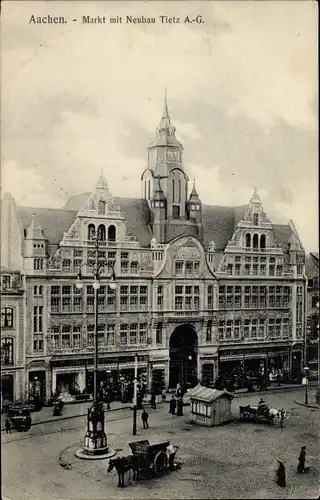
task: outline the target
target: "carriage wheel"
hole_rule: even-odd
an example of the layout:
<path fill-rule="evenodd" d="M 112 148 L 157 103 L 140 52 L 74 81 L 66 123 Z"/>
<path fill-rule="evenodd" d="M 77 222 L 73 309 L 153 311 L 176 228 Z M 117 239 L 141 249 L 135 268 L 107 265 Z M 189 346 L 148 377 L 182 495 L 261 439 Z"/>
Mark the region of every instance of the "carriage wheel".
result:
<path fill-rule="evenodd" d="M 158 452 L 154 459 L 153 466 L 154 473 L 158 476 L 159 476 L 165 473 L 167 469 L 167 461 L 168 461 L 166 453 L 162 451 L 161 451 L 159 452 Z"/>

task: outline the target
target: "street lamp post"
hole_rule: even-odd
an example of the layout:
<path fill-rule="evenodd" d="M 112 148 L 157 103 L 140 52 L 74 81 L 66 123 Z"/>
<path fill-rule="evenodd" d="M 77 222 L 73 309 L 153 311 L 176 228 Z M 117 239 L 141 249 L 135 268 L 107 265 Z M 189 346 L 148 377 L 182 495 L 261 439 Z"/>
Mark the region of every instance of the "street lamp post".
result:
<path fill-rule="evenodd" d="M 133 407 L 133 432 L 132 430 L 133 435 L 136 435 L 137 431 L 137 386 L 138 366 L 138 355 L 139 354 L 135 353 L 134 373 L 134 388 Z"/>
<path fill-rule="evenodd" d="M 98 337 L 98 318 L 99 314 L 98 295 L 98 291 L 100 287 L 100 278 L 104 268 L 109 266 L 108 261 L 99 261 L 99 235 L 96 233 L 95 242 L 95 252 L 94 250 L 95 262 L 92 273 L 94 280 L 92 285 L 94 289 L 94 354 L 93 405 L 88 409 L 87 422 L 87 431 L 84 438 L 84 447 L 75 453 L 78 458 L 96 459 L 103 458 L 108 458 L 115 455 L 115 451 L 108 447 L 107 442 L 107 437 L 104 428 L 104 412 L 103 403 L 98 400 L 98 348 L 99 344 Z M 83 280 L 83 276 L 81 272 L 82 267 L 92 265 L 88 263 L 84 263 L 80 267 L 76 284 L 77 289 L 82 289 L 84 285 Z M 113 267 L 112 274 L 108 285 L 114 291 L 117 287 L 115 280 L 115 275 Z"/>
<path fill-rule="evenodd" d="M 304 381 L 305 387 L 305 403 L 307 406 L 308 402 L 308 375 L 309 369 L 306 365 L 304 368 L 305 377 Z"/>

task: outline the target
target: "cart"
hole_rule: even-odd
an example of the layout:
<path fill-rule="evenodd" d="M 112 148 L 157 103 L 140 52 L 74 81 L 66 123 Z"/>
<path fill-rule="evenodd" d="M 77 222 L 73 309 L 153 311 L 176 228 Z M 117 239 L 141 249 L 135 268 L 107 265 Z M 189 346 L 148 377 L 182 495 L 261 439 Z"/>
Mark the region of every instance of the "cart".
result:
<path fill-rule="evenodd" d="M 268 407 L 261 409 L 257 406 L 252 406 L 248 405 L 246 406 L 240 406 L 239 409 L 240 416 L 240 420 L 249 421 L 255 421 L 253 422 L 264 421 L 273 424 L 275 416 L 274 412 L 268 409 Z"/>
<path fill-rule="evenodd" d="M 160 476 L 164 474 L 167 470 L 168 464 L 167 452 L 166 451 L 171 442 L 167 441 L 150 445 L 149 440 L 142 440 L 129 443 L 129 447 L 131 448 L 133 454 L 138 460 L 138 472 L 141 473 L 149 478 L 151 476 Z"/>
<path fill-rule="evenodd" d="M 23 405 L 18 404 L 9 406 L 8 411 L 8 417 L 13 427 L 20 432 L 29 430 L 31 426 L 31 416 L 30 405 Z"/>

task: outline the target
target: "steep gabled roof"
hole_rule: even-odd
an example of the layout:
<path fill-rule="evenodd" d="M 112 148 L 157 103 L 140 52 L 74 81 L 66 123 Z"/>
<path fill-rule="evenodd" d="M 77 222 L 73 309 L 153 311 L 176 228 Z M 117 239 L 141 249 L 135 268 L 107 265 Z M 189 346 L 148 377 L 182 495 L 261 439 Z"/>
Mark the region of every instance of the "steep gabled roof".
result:
<path fill-rule="evenodd" d="M 274 224 L 272 225 L 274 232 L 275 236 L 279 243 L 281 247 L 285 250 L 287 249 L 287 244 L 289 240 L 293 233 L 289 226 L 290 225 L 280 224 Z"/>
<path fill-rule="evenodd" d="M 247 206 L 234 207 L 203 205 L 203 223 L 204 245 L 207 246 L 213 240 L 215 244 L 215 248 L 218 252 L 224 250 L 229 240 L 231 240 L 238 222 L 243 217 L 247 210 Z"/>
<path fill-rule="evenodd" d="M 43 230 L 44 235 L 51 245 L 59 244 L 62 239 L 64 232 L 67 232 L 76 218 L 77 212 L 73 210 L 58 209 L 40 208 L 21 206 L 17 206 L 17 213 L 19 218 L 20 218 L 23 228 L 26 228 L 32 221 L 33 214 L 35 214 L 37 223 L 40 225 Z"/>
<path fill-rule="evenodd" d="M 68 231 L 70 227 L 75 220 L 78 212 L 85 204 L 92 192 L 87 192 L 70 198 L 63 209 L 38 208 L 19 206 L 17 208 L 18 215 L 24 229 L 30 224 L 34 213 L 37 221 L 43 229 L 44 234 L 49 242 L 49 252 L 61 242 L 64 233 Z M 244 216 L 249 206 L 245 205 L 235 207 L 203 205 L 203 242 L 206 247 L 213 240 L 217 251 L 223 251 L 233 235 L 238 223 Z M 146 200 L 137 198 L 126 198 L 114 197 L 114 203 L 120 207 L 127 224 L 128 229 L 144 248 L 149 246 L 152 236 L 149 226 L 151 222 L 152 213 Z M 291 235 L 292 231 L 288 225 L 276 224 L 272 226 L 281 247 L 285 250 Z M 184 234 L 196 234 L 196 228 L 182 228 Z M 171 237 L 175 237 L 179 234 L 172 234 Z"/>
<path fill-rule="evenodd" d="M 306 256 L 306 260 L 305 264 L 306 268 L 306 274 L 308 278 L 319 277 L 319 254 L 315 253 L 311 253 L 307 255 Z"/>

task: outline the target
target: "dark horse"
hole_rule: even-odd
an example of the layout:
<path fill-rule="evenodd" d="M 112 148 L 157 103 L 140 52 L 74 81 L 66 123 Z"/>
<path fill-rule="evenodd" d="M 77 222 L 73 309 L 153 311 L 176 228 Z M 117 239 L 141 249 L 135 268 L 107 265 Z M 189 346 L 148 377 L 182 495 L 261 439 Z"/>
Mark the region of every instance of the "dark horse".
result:
<path fill-rule="evenodd" d="M 134 471 L 133 472 L 133 479 L 138 481 L 139 477 L 139 458 L 134 455 L 130 455 L 126 457 L 118 457 L 114 459 L 109 459 L 109 466 L 107 472 L 111 472 L 115 468 L 117 472 L 118 476 L 118 487 L 124 487 L 124 474 L 130 470 Z"/>

